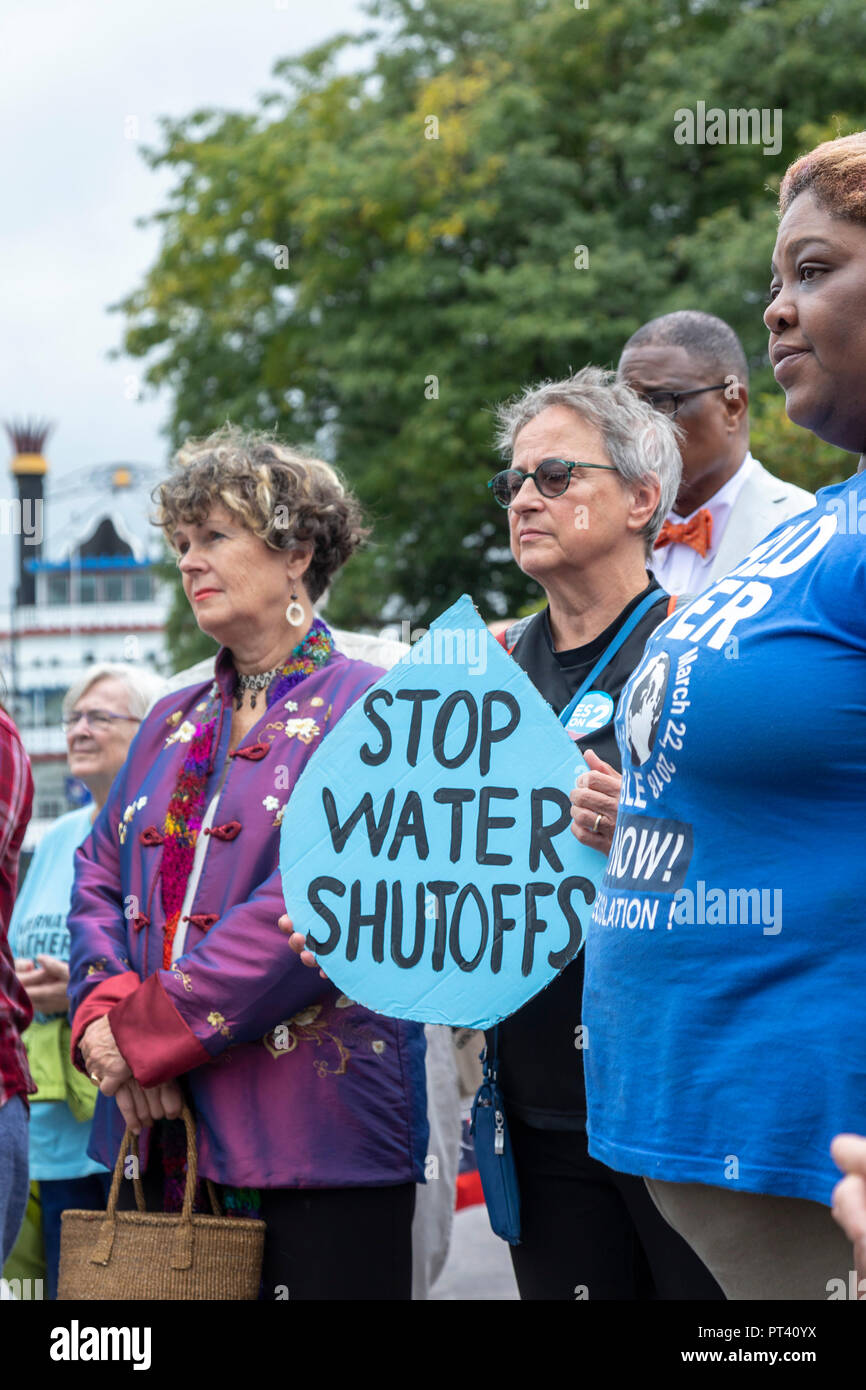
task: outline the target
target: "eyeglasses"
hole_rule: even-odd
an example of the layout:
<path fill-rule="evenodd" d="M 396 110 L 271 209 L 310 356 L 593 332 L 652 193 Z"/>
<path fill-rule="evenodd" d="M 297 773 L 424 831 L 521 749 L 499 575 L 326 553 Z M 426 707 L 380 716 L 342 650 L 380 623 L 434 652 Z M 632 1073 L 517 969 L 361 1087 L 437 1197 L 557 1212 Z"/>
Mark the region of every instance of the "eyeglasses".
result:
<path fill-rule="evenodd" d="M 686 398 L 707 392 L 726 389 L 727 383 L 709 386 L 681 391 L 637 391 L 638 396 L 653 408 L 670 417 L 675 417 L 679 411 L 681 402 Z"/>
<path fill-rule="evenodd" d="M 76 728 L 83 720 L 92 730 L 106 730 L 113 721 L 142 722 L 140 719 L 129 716 L 122 716 L 103 710 L 91 710 L 89 711 L 73 711 L 62 719 L 62 728 L 67 731 Z"/>
<path fill-rule="evenodd" d="M 512 468 L 497 473 L 488 483 L 488 488 L 492 489 L 494 498 L 502 507 L 507 508 L 512 505 L 527 478 L 531 478 L 542 495 L 548 498 L 555 498 L 565 493 L 570 483 L 572 471 L 576 468 L 588 468 L 606 471 L 618 471 L 612 466 L 549 458 L 541 461 L 534 472 L 525 472 Z"/>

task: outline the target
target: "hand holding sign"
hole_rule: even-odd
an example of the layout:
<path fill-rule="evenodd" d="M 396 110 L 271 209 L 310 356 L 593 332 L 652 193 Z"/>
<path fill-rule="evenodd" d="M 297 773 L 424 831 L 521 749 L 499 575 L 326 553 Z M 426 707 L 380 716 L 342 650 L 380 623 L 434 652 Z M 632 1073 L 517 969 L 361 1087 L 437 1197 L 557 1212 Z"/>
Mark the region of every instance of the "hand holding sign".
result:
<path fill-rule="evenodd" d="M 611 847 L 617 814 L 622 778 L 615 768 L 605 762 L 592 750 L 588 749 L 585 755 L 588 771 L 581 773 L 570 796 L 573 834 L 583 843 L 608 853 Z"/>
<path fill-rule="evenodd" d="M 391 1016 L 483 1028 L 510 1014 L 551 981 L 579 950 L 604 866 L 603 856 L 578 844 L 570 833 L 571 805 L 566 789 L 585 765 L 569 736 L 519 667 L 491 637 L 466 596 L 435 622 L 424 638 L 347 712 L 309 762 L 284 812 L 281 843 L 282 888 L 293 924 L 331 980 L 355 1001 Z"/>
<path fill-rule="evenodd" d="M 289 937 L 289 945 L 291 950 L 300 957 L 303 964 L 309 968 L 317 968 L 316 958 L 306 947 L 306 937 L 302 934 L 295 931 L 294 926 L 288 915 L 284 914 L 279 918 L 277 923 L 279 930 Z M 328 980 L 328 976 L 323 970 L 319 969 L 320 978 Z"/>

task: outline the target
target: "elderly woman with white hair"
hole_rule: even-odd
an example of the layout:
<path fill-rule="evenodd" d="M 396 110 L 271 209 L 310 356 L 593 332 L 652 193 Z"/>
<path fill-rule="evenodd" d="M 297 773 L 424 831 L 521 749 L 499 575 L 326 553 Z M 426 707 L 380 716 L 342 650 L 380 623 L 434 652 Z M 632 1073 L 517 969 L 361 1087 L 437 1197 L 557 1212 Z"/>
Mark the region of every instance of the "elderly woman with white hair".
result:
<path fill-rule="evenodd" d="M 489 482 L 494 498 L 508 513 L 510 548 L 519 567 L 545 590 L 546 608 L 509 626 L 499 639 L 563 721 L 589 765 L 588 780 L 604 792 L 603 763 L 620 769 L 612 721 L 620 693 L 641 657 L 647 639 L 673 604 L 646 568 L 658 532 L 678 490 L 681 466 L 674 427 L 626 386 L 599 368 L 588 367 L 567 379 L 530 388 L 498 411 L 498 445 L 510 464 Z M 488 1035 L 504 1099 L 521 1198 L 521 1244 L 510 1247 L 521 1299 L 720 1299 L 721 1290 L 685 1242 L 660 1218 L 641 1180 L 611 1169 L 588 1156 L 582 1055 L 592 1044 L 580 1022 L 584 956 L 580 952 L 547 988 Z M 582 808 L 586 841 L 603 850 L 610 841 L 603 813 Z"/>
<path fill-rule="evenodd" d="M 510 548 L 520 568 L 542 587 L 548 602 L 542 611 L 507 626 L 498 638 L 559 716 L 589 765 L 588 784 L 571 813 L 582 840 L 608 852 L 611 769 L 621 769 L 612 721 L 619 696 L 641 658 L 645 642 L 675 604 L 646 568 L 655 540 L 679 487 L 681 462 L 674 425 L 610 373 L 589 366 L 568 379 L 532 387 L 498 410 L 498 445 L 510 464 L 489 481 L 494 498 L 508 512 Z M 546 989 L 488 1034 L 487 1043 L 503 1099 L 520 1194 L 520 1243 L 509 1248 L 522 1300 L 720 1300 L 722 1291 L 683 1239 L 660 1216 L 640 1179 L 614 1170 L 588 1156 L 582 1052 L 593 1044 L 580 1021 L 584 958 L 580 952 Z M 306 966 L 314 967 L 317 960 L 285 915 L 279 922 Z"/>
<path fill-rule="evenodd" d="M 66 1208 L 97 1209 L 104 1205 L 103 1166 L 86 1155 L 95 1098 L 94 1088 L 70 1063 L 67 987 L 70 939 L 67 924 L 74 874 L 74 852 L 89 834 L 150 704 L 162 694 L 166 683 L 151 670 L 139 666 L 103 663 L 93 667 L 68 690 L 62 705 L 70 772 L 87 786 L 93 800 L 59 818 L 40 842 L 13 910 L 9 935 L 18 977 L 34 1008 L 34 1020 L 23 1037 L 37 1089 L 31 1100 L 30 1147 L 30 1178 L 38 1185 L 48 1298 L 56 1297 L 61 1213 Z M 14 1273 L 25 1249 L 33 1250 L 33 1233 L 28 1222 L 9 1263 Z"/>

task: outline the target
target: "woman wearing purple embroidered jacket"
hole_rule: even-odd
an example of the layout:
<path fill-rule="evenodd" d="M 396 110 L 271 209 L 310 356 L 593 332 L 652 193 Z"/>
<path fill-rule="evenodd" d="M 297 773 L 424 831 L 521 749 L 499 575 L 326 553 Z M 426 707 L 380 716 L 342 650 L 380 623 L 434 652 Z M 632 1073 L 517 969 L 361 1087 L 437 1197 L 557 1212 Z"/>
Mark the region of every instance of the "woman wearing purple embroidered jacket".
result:
<path fill-rule="evenodd" d="M 197 1118 L 200 1172 L 225 1187 L 225 1206 L 259 1214 L 267 1223 L 263 1280 L 265 1298 L 410 1298 L 411 1226 L 416 1181 L 422 1180 L 427 1135 L 423 1028 L 369 1013 L 302 966 L 276 925 L 283 908 L 278 856 L 282 811 L 307 760 L 343 713 L 382 673 L 335 651 L 329 630 L 311 608 L 363 537 L 358 506 L 329 466 L 228 426 L 178 452 L 172 476 L 157 489 L 159 523 L 177 554 L 185 592 L 201 629 L 221 643 L 215 679 L 161 699 L 146 718 L 78 861 L 71 915 L 70 993 L 75 1061 L 100 1088 L 90 1153 L 108 1166 L 114 1162 L 126 1123 L 142 1135 L 145 1188 L 173 1207 L 184 1175 L 177 1133 L 182 1091 L 188 1092 Z"/>

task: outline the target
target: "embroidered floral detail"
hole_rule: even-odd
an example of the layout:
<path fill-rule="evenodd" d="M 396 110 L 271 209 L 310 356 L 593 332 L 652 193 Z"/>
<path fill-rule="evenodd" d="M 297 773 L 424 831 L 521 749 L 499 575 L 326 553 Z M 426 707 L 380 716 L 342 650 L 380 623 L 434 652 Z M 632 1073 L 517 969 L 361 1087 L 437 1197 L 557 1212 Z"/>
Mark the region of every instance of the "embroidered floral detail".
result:
<path fill-rule="evenodd" d="M 87 975 L 89 976 L 96 973 L 103 973 L 107 967 L 107 958 L 101 957 L 90 964 L 87 971 Z"/>
<path fill-rule="evenodd" d="M 213 1011 L 207 1015 L 207 1021 L 214 1029 L 219 1031 L 224 1037 L 232 1037 L 231 1030 L 226 1023 L 223 1015 L 217 1011 Z"/>
<path fill-rule="evenodd" d="M 182 717 L 182 711 L 179 710 L 174 712 L 166 718 L 166 724 L 173 727 L 176 726 Z"/>
<path fill-rule="evenodd" d="M 279 799 L 273 795 L 269 795 L 263 799 L 262 803 L 266 811 L 276 813 L 272 822 L 272 826 L 277 828 L 281 825 L 286 804 L 280 805 Z"/>
<path fill-rule="evenodd" d="M 335 1002 L 335 1007 L 339 1009 L 344 1009 L 352 1006 L 354 1002 L 350 999 L 345 994 L 341 994 Z"/>
<path fill-rule="evenodd" d="M 317 723 L 311 718 L 307 718 L 287 720 L 285 730 L 286 736 L 290 738 L 296 736 L 304 743 L 310 743 L 321 731 Z"/>
<path fill-rule="evenodd" d="M 371 1047 L 374 1053 L 381 1055 L 384 1053 L 386 1045 L 384 1041 L 378 1039 L 371 1042 Z"/>
<path fill-rule="evenodd" d="M 326 1026 L 327 1019 L 321 1020 L 322 1005 L 313 1005 L 304 1009 L 287 1021 L 278 1025 L 261 1040 L 274 1059 L 278 1059 L 296 1050 L 300 1042 L 311 1042 L 320 1048 L 326 1040 L 333 1044 L 337 1052 L 337 1067 L 330 1067 L 326 1056 L 314 1059 L 313 1066 L 320 1077 L 345 1074 L 351 1053 L 336 1032 Z"/>
<path fill-rule="evenodd" d="M 192 986 L 190 977 L 187 973 L 183 972 L 176 963 L 171 968 L 173 974 L 178 978 L 186 992 L 192 992 Z"/>
<path fill-rule="evenodd" d="M 314 708 L 319 707 L 324 705 L 324 701 L 322 697 L 317 696 L 311 698 L 310 702 L 310 706 Z"/>
<path fill-rule="evenodd" d="M 268 722 L 265 727 L 267 729 L 273 729 L 279 731 L 283 730 L 284 726 L 283 721 L 275 721 L 273 722 Z"/>
<path fill-rule="evenodd" d="M 324 1077 L 328 1075 L 335 1075 L 344 1074 L 347 1068 L 347 1064 L 350 1054 L 348 1050 L 343 1048 L 339 1040 L 335 1037 L 334 1039 L 341 1054 L 341 1060 L 341 1064 L 337 1069 L 333 1070 L 329 1067 L 326 1059 L 316 1059 L 313 1064 L 314 1069 L 319 1077 Z M 342 1054 L 345 1053 L 344 1058 Z"/>
<path fill-rule="evenodd" d="M 190 743 L 196 735 L 196 725 L 187 719 L 166 739 L 165 748 L 176 742 L 185 743 Z"/>
<path fill-rule="evenodd" d="M 290 711 L 297 711 L 299 705 L 294 701 L 290 700 L 285 703 L 284 708 Z"/>
<path fill-rule="evenodd" d="M 137 810 L 144 808 L 147 804 L 147 797 L 141 797 L 136 800 L 132 801 L 124 810 L 121 822 L 118 825 L 118 836 L 120 844 L 124 844 L 127 836 L 127 830 Z"/>

